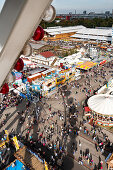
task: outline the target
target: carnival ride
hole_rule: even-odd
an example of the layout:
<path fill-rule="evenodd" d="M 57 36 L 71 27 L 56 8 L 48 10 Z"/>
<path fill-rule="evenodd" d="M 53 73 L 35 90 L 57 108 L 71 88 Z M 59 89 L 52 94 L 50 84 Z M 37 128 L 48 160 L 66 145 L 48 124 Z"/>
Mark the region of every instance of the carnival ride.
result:
<path fill-rule="evenodd" d="M 102 94 L 97 94 L 99 95 L 95 95 L 89 98 L 88 101 L 88 107 L 90 108 L 92 115 L 93 118 L 96 124 L 104 126 L 113 126 L 113 103 L 112 105 L 113 101 L 113 97 L 112 95 Z"/>

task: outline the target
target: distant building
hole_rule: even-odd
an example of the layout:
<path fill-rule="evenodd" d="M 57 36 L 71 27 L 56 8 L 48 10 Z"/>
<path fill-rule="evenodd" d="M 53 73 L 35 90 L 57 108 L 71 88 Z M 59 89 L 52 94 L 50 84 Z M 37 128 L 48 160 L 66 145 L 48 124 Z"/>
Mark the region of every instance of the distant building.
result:
<path fill-rule="evenodd" d="M 105 14 L 106 15 L 110 15 L 110 11 L 106 11 Z"/>
<path fill-rule="evenodd" d="M 95 15 L 95 12 L 90 12 L 89 15 Z"/>
<path fill-rule="evenodd" d="M 95 18 L 102 18 L 103 19 L 113 17 L 113 10 L 111 14 L 110 11 L 106 11 L 105 13 L 100 13 L 90 12 L 88 15 L 85 9 L 83 12 L 83 14 L 76 14 L 76 10 L 75 9 L 75 14 L 70 13 L 68 14 L 57 14 L 56 18 L 62 19 L 66 19 L 66 16 L 70 16 L 70 20 L 73 19 L 79 18 L 77 19 L 82 18 L 92 19 Z"/>
<path fill-rule="evenodd" d="M 66 16 L 66 20 L 70 20 L 70 17 L 72 16 Z"/>
<path fill-rule="evenodd" d="M 64 19 L 62 15 L 57 15 L 56 18 L 59 19 Z"/>
<path fill-rule="evenodd" d="M 31 61 L 39 64 L 50 65 L 54 64 L 56 62 L 56 58 L 55 54 L 51 53 L 53 52 L 47 51 L 45 52 L 43 52 L 39 54 L 35 55 L 31 57 Z"/>
<path fill-rule="evenodd" d="M 48 38 L 48 41 L 50 38 L 50 40 L 54 38 L 55 40 L 67 38 L 70 38 L 70 36 L 75 34 L 78 30 L 85 28 L 84 26 L 79 25 L 77 26 L 63 27 L 53 27 L 45 29 L 44 28 L 45 33 Z"/>
<path fill-rule="evenodd" d="M 85 16 L 87 12 L 85 11 L 87 10 L 83 11 L 83 13 Z"/>
<path fill-rule="evenodd" d="M 102 29 L 98 28 L 85 28 L 80 30 L 79 30 L 75 33 L 77 34 L 72 35 L 71 37 L 78 39 L 87 40 L 93 40 L 99 42 L 101 41 L 104 42 L 102 41 L 109 42 L 111 43 L 112 41 L 112 28 L 104 28 L 106 29 L 100 28 Z"/>
<path fill-rule="evenodd" d="M 69 12 L 69 15 L 72 15 L 72 12 Z"/>
<path fill-rule="evenodd" d="M 58 27 L 54 28 L 52 27 L 48 29 L 44 29 L 45 32 L 48 36 L 48 40 L 50 36 L 50 39 L 53 38 L 56 40 L 59 40 L 67 38 L 71 39 L 70 38 L 70 37 L 74 39 L 89 40 L 99 42 L 105 42 L 103 41 L 110 43 L 112 42 L 112 35 L 113 31 L 111 27 L 107 28 L 108 27 L 92 28 L 87 28 L 81 25 L 77 25 L 79 26 L 63 27 Z"/>

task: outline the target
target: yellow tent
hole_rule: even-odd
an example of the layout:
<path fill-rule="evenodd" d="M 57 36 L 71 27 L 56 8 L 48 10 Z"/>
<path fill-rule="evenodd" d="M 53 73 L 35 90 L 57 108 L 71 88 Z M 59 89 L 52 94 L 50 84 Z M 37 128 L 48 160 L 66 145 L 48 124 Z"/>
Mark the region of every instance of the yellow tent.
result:
<path fill-rule="evenodd" d="M 45 170 L 48 170 L 48 166 L 46 160 L 45 163 Z"/>

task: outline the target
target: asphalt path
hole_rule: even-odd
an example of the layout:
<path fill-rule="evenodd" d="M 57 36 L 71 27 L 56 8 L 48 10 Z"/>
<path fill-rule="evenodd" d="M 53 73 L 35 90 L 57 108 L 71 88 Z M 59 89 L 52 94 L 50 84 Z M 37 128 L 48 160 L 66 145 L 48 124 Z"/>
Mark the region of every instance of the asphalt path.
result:
<path fill-rule="evenodd" d="M 78 165 L 78 162 L 69 156 L 67 155 L 64 159 L 64 170 L 87 170 L 88 168 L 82 165 L 82 167 L 79 163 Z"/>

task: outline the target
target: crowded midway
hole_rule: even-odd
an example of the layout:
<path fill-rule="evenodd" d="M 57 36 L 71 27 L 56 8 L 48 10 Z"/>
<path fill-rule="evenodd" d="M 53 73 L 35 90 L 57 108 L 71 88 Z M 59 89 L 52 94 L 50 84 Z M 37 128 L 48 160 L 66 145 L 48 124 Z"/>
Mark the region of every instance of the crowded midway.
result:
<path fill-rule="evenodd" d="M 113 64 L 112 61 L 110 62 L 99 67 L 99 66 L 92 68 L 91 71 L 84 73 L 84 77 L 78 80 L 72 82 L 68 82 L 61 86 L 56 89 L 55 93 L 48 96 L 42 96 L 39 101 L 33 102 L 27 99 L 23 98 L 18 94 L 13 91 L 3 96 L 3 100 L 1 103 L 1 125 L 1 131 L 7 129 L 10 133 L 10 135 L 16 135 L 18 140 L 21 142 L 35 153 L 43 160 L 44 160 L 48 163 L 48 167 L 55 169 L 63 169 L 66 163 L 66 157 L 74 158 L 79 164 L 87 168 L 94 169 L 101 169 L 101 167 L 105 169 L 106 167 L 105 159 L 113 149 L 112 144 L 112 132 L 109 132 L 108 129 L 104 128 L 101 126 L 98 127 L 92 114 L 87 102 L 90 97 L 97 93 L 101 86 L 104 85 L 104 82 L 109 80 L 110 76 L 110 72 Z M 1 166 L 3 167 L 7 164 L 4 156 L 2 153 L 1 158 Z M 96 156 L 92 153 L 97 152 Z M 1 140 L 5 139 L 2 136 Z M 88 146 L 86 143 L 89 143 L 89 148 Z"/>

